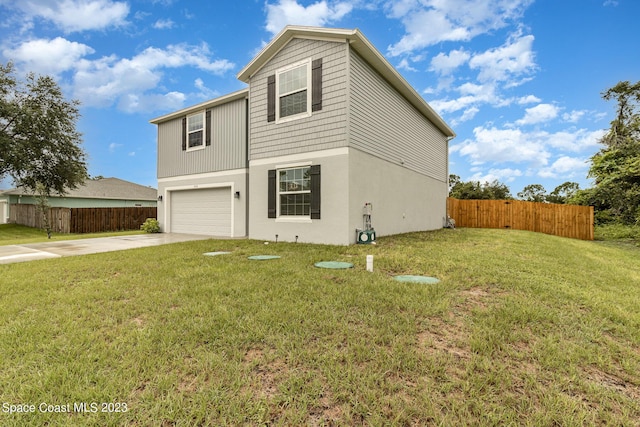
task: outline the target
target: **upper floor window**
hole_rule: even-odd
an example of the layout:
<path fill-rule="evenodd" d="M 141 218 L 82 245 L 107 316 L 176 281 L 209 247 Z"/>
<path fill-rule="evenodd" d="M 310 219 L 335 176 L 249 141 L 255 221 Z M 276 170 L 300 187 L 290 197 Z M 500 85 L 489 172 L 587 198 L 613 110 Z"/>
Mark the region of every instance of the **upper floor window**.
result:
<path fill-rule="evenodd" d="M 204 146 L 204 112 L 187 116 L 187 149 L 192 149 L 199 148 Z"/>
<path fill-rule="evenodd" d="M 309 59 L 281 68 L 274 74 L 267 76 L 267 122 L 284 122 L 300 118 L 308 117 L 314 112 L 322 110 L 322 57 L 314 60 Z"/>
<path fill-rule="evenodd" d="M 309 60 L 304 63 L 294 65 L 278 71 L 277 74 L 278 112 L 278 119 L 300 115 L 305 117 L 310 110 L 310 100 L 308 95 L 311 77 Z"/>

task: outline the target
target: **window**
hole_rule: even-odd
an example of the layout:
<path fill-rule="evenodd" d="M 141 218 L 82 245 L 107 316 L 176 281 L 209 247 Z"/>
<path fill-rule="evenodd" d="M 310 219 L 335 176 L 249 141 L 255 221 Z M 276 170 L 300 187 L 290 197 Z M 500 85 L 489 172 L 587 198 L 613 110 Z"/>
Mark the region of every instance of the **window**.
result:
<path fill-rule="evenodd" d="M 198 113 L 187 117 L 187 149 L 191 149 L 203 147 L 204 139 L 204 113 Z"/>
<path fill-rule="evenodd" d="M 306 114 L 310 109 L 308 105 L 308 90 L 310 77 L 309 68 L 309 62 L 303 64 L 294 66 L 277 73 L 278 99 L 278 117 L 283 118 L 291 116 Z"/>
<path fill-rule="evenodd" d="M 296 167 L 268 170 L 268 218 L 294 218 L 301 219 L 305 218 L 314 219 L 320 219 L 321 188 L 320 183 L 320 165 Z"/>
<path fill-rule="evenodd" d="M 310 170 L 309 166 L 304 168 L 287 169 L 278 171 L 279 179 L 279 200 L 280 216 L 310 216 L 311 197 Z"/>
<path fill-rule="evenodd" d="M 322 58 L 313 60 L 309 59 L 278 70 L 275 74 L 267 76 L 267 121 L 276 123 L 310 116 L 313 112 L 322 110 Z"/>

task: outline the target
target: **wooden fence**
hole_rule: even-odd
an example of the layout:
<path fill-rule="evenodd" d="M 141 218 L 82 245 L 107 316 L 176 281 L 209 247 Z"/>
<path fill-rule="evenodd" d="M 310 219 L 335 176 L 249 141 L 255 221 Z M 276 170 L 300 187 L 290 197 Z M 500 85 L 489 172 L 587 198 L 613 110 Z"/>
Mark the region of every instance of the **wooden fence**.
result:
<path fill-rule="evenodd" d="M 53 231 L 60 233 L 89 233 L 140 229 L 141 225 L 149 218 L 157 218 L 157 207 L 124 207 L 102 208 L 66 208 L 52 207 L 49 211 L 49 222 Z M 43 229 L 42 215 L 37 209 L 35 205 L 23 204 L 12 204 L 10 208 L 10 222 Z"/>
<path fill-rule="evenodd" d="M 529 202 L 514 200 L 460 200 L 448 197 L 447 204 L 447 211 L 449 216 L 454 219 L 457 227 L 518 229 L 538 232 L 560 236 L 585 240 L 594 240 L 594 208 L 590 206 L 582 206 Z"/>

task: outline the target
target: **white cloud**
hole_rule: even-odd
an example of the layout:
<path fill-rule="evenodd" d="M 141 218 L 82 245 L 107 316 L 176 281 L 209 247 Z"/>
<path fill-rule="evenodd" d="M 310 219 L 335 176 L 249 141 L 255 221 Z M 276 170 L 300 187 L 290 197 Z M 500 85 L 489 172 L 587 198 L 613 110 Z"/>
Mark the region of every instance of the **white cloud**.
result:
<path fill-rule="evenodd" d="M 470 59 L 469 64 L 470 68 L 479 70 L 478 80 L 482 82 L 508 80 L 514 77 L 533 72 L 536 67 L 532 47 L 534 39 L 533 35 L 520 36 L 516 35 L 510 38 L 503 46 L 488 50 L 483 53 L 475 55 Z"/>
<path fill-rule="evenodd" d="M 403 58 L 400 62 L 396 67 L 397 69 L 410 71 L 414 72 L 418 71 L 417 69 L 413 67 L 409 64 L 409 60 L 407 58 Z"/>
<path fill-rule="evenodd" d="M 478 35 L 504 27 L 510 22 L 519 18 L 527 7 L 531 4 L 533 0 L 425 0 L 421 1 L 403 0 L 387 2 L 386 6 L 388 15 L 393 18 L 401 19 L 405 28 L 405 35 L 396 44 L 389 46 L 388 51 L 391 56 L 396 56 L 424 48 L 445 41 L 466 41 Z"/>
<path fill-rule="evenodd" d="M 187 97 L 183 93 L 177 92 L 170 92 L 165 94 L 126 94 L 121 97 L 118 106 L 119 110 L 129 113 L 134 113 L 163 110 L 176 110 L 182 108 Z"/>
<path fill-rule="evenodd" d="M 45 39 L 38 39 L 25 42 L 18 46 L 12 49 L 4 49 L 3 55 L 22 65 L 25 69 L 36 73 L 50 75 L 55 75 L 73 68 L 80 59 L 86 55 L 94 53 L 94 49 L 84 44 L 70 41 L 60 37 L 51 40 Z"/>
<path fill-rule="evenodd" d="M 123 144 L 116 143 L 113 143 L 109 144 L 109 152 L 114 153 L 118 148 L 123 146 Z"/>
<path fill-rule="evenodd" d="M 109 0 L 64 0 L 60 1 L 42 0 L 22 0 L 15 3 L 14 7 L 25 13 L 29 19 L 40 18 L 51 21 L 66 33 L 73 32 L 103 29 L 126 24 L 126 18 L 130 10 L 128 3 L 124 2 L 116 2 Z"/>
<path fill-rule="evenodd" d="M 588 111 L 584 110 L 574 110 L 568 113 L 564 113 L 562 116 L 563 120 L 570 123 L 577 123 L 581 118 L 586 115 Z"/>
<path fill-rule="evenodd" d="M 152 26 L 156 29 L 170 29 L 174 27 L 175 26 L 175 22 L 170 19 L 158 19 Z"/>
<path fill-rule="evenodd" d="M 488 172 L 478 171 L 471 176 L 467 181 L 478 181 L 482 183 L 487 182 L 492 182 L 495 180 L 502 182 L 513 182 L 517 178 L 523 176 L 523 172 L 521 170 L 508 168 L 500 169 L 491 168 Z"/>
<path fill-rule="evenodd" d="M 525 110 L 525 116 L 521 119 L 516 121 L 516 124 L 521 125 L 528 125 L 540 123 L 549 121 L 557 117 L 559 112 L 558 108 L 554 105 L 550 104 L 540 104 L 536 106 Z"/>
<path fill-rule="evenodd" d="M 119 59 L 113 55 L 92 61 L 84 60 L 79 61 L 74 77 L 75 97 L 81 99 L 85 105 L 96 106 L 108 106 L 117 101 L 120 109 L 128 112 L 162 108 L 153 104 L 157 102 L 164 106 L 181 107 L 185 95 L 175 92 L 171 92 L 164 95 L 156 94 L 146 94 L 144 93 L 157 87 L 162 78 L 162 70 L 166 68 L 194 67 L 198 69 L 220 75 L 233 68 L 234 64 L 224 59 L 209 60 L 210 53 L 207 45 L 194 46 L 182 44 L 180 45 L 171 45 L 164 49 L 149 47 L 139 54 L 130 59 Z"/>
<path fill-rule="evenodd" d="M 440 53 L 431 59 L 431 66 L 430 70 L 442 74 L 450 74 L 454 70 L 467 62 L 471 55 L 462 49 L 450 51 L 449 54 Z"/>
<path fill-rule="evenodd" d="M 524 133 L 519 129 L 503 129 L 476 127 L 474 131 L 474 139 L 468 139 L 451 147 L 451 152 L 457 152 L 462 156 L 469 157 L 473 164 L 514 162 L 512 163 L 529 163 L 535 167 L 546 166 L 550 154 L 543 142 L 531 134 Z"/>
<path fill-rule="evenodd" d="M 274 4 L 267 3 L 266 7 L 267 11 L 267 16 L 266 29 L 273 34 L 280 32 L 286 25 L 294 25 L 323 26 L 340 20 L 351 11 L 353 7 L 351 3 L 347 2 L 335 2 L 330 4 L 325 0 L 319 1 L 308 6 L 301 5 L 295 0 L 279 0 Z"/>
<path fill-rule="evenodd" d="M 562 177 L 567 178 L 571 178 L 575 176 L 584 176 L 585 172 L 589 168 L 587 159 L 569 157 L 567 156 L 562 156 L 555 161 L 551 166 L 540 169 L 537 174 L 539 177 L 546 178 L 557 178 Z"/>
<path fill-rule="evenodd" d="M 529 95 L 521 97 L 517 100 L 518 104 L 522 105 L 541 102 L 541 99 L 533 95 Z"/>

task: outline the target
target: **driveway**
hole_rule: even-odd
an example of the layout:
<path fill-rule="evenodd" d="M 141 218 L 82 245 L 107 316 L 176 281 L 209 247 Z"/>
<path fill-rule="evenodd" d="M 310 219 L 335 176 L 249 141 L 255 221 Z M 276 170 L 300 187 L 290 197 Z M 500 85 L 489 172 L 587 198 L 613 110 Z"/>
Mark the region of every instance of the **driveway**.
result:
<path fill-rule="evenodd" d="M 211 239 L 211 236 L 167 233 L 135 235 L 60 241 L 17 245 L 0 246 L 0 264 L 4 264 L 60 257 L 115 251 L 189 241 Z"/>

